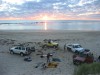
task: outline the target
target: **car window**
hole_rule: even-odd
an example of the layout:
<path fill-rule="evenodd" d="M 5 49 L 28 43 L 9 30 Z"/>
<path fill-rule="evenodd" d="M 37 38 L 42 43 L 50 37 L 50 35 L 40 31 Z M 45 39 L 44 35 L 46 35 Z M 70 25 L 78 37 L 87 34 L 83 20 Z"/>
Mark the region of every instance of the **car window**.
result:
<path fill-rule="evenodd" d="M 19 47 L 15 47 L 15 49 L 19 49 Z"/>
<path fill-rule="evenodd" d="M 51 41 L 48 41 L 48 43 L 51 43 Z"/>
<path fill-rule="evenodd" d="M 73 46 L 73 48 L 80 48 L 82 46 L 80 45 L 77 45 Z"/>
<path fill-rule="evenodd" d="M 71 46 L 73 45 L 69 45 L 67 46 Z"/>
<path fill-rule="evenodd" d="M 24 46 L 23 48 L 22 46 L 22 50 L 25 50 Z"/>
<path fill-rule="evenodd" d="M 19 50 L 21 50 L 21 47 L 19 47 Z"/>
<path fill-rule="evenodd" d="M 75 48 L 75 46 L 72 47 Z"/>

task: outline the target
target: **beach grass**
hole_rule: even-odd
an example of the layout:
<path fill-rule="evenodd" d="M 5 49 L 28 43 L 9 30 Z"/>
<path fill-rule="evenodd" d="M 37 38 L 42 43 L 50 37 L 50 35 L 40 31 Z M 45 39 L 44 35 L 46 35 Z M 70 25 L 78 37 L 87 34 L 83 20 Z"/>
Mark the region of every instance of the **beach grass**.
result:
<path fill-rule="evenodd" d="M 88 64 L 84 64 L 80 66 L 75 70 L 74 75 L 100 75 L 100 63 L 94 62 L 96 63 Z"/>

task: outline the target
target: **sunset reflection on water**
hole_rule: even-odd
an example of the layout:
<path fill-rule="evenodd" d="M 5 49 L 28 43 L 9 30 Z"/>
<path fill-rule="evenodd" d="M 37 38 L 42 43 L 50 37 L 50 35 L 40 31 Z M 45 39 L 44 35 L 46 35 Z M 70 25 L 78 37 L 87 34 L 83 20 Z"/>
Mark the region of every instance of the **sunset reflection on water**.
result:
<path fill-rule="evenodd" d="M 47 22 L 45 20 L 44 26 L 44 30 L 47 30 Z"/>

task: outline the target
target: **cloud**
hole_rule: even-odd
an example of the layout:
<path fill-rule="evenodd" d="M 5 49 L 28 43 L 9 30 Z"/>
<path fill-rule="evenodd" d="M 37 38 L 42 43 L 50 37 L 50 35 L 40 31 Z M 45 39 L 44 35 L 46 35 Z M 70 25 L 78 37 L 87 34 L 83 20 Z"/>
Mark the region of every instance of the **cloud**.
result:
<path fill-rule="evenodd" d="M 87 0 L 89 1 L 85 0 L 80 0 L 79 4 L 77 5 L 82 6 L 86 4 L 90 4 L 98 0 Z"/>
<path fill-rule="evenodd" d="M 42 0 L 2 0 L 2 2 L 11 4 L 22 5 L 23 3 L 31 1 L 32 2 L 40 2 Z"/>
<path fill-rule="evenodd" d="M 2 0 L 3 3 L 15 4 L 20 5 L 24 3 L 24 0 L 18 0 L 20 1 L 16 0 Z"/>
<path fill-rule="evenodd" d="M 52 15 L 53 14 L 59 14 L 59 15 L 61 14 L 65 16 L 66 15 L 70 15 L 70 17 L 72 16 L 77 18 L 77 16 L 84 16 L 97 14 L 97 12 L 100 12 L 100 1 L 98 0 L 0 0 L 0 17 L 16 17 L 14 18 L 19 17 L 20 19 L 20 17 L 22 18 L 34 16 L 38 16 L 40 14 L 48 14 L 48 13 Z"/>
<path fill-rule="evenodd" d="M 7 9 L 8 7 L 8 5 L 4 3 L 5 4 L 1 4 L 0 7 L 0 11 L 3 11 Z"/>
<path fill-rule="evenodd" d="M 0 5 L 0 11 L 6 11 L 11 12 L 15 10 L 19 10 L 17 9 L 19 8 L 13 7 L 10 5 L 6 3 L 4 3 Z"/>
<path fill-rule="evenodd" d="M 67 5 L 70 7 L 83 6 L 87 4 L 90 4 L 98 0 L 81 0 L 76 4 L 71 4 Z"/>
<path fill-rule="evenodd" d="M 59 9 L 63 9 L 64 7 L 64 5 L 65 7 L 67 3 L 65 2 L 58 2 L 51 4 L 53 5 L 53 9 L 58 10 Z"/>

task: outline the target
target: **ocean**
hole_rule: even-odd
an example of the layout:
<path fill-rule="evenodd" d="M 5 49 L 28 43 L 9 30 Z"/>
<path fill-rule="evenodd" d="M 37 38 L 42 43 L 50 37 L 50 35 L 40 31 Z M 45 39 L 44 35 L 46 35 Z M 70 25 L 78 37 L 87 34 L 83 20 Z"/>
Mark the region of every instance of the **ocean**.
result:
<path fill-rule="evenodd" d="M 96 20 L 98 21 L 94 20 L 49 20 L 45 21 L 41 20 L 0 20 L 0 30 L 83 30 L 83 31 L 87 30 L 96 31 L 100 31 L 100 21 Z"/>

